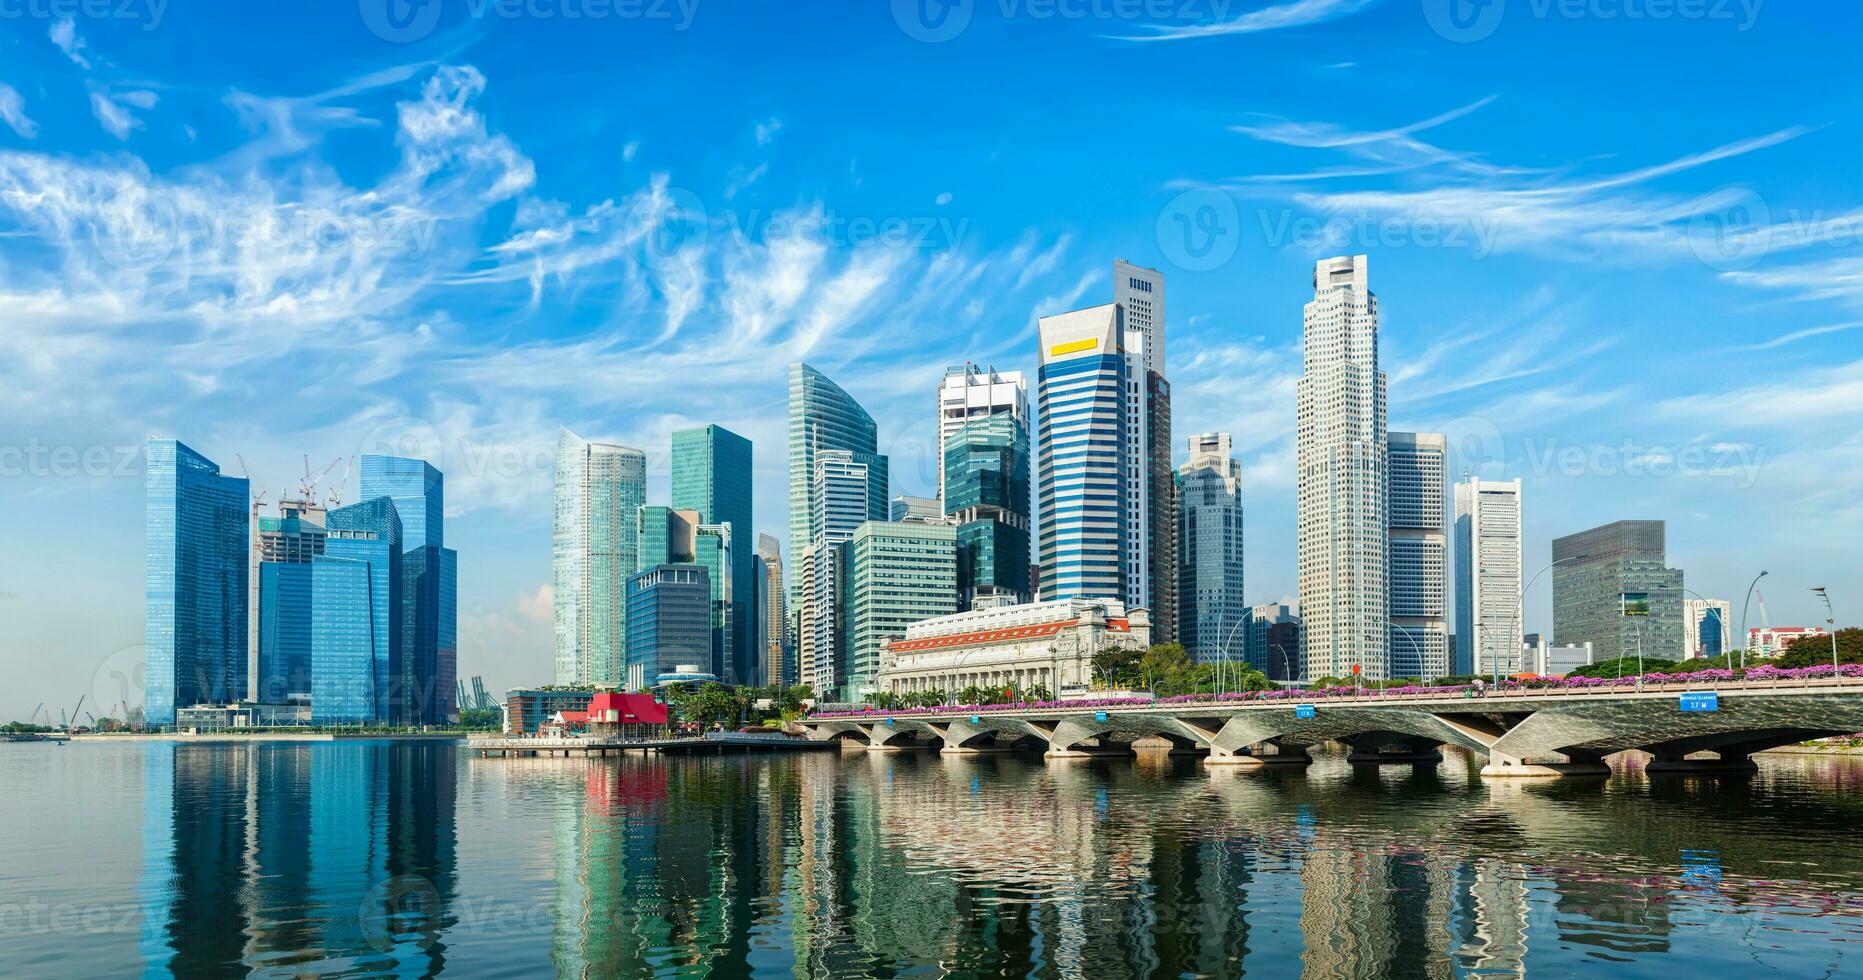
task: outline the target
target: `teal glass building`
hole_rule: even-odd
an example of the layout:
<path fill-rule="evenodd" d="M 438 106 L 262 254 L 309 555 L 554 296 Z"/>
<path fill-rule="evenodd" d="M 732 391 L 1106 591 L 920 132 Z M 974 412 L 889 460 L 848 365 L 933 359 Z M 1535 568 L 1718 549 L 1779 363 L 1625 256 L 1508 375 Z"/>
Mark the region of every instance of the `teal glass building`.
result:
<path fill-rule="evenodd" d="M 1029 601 L 1030 542 L 1029 537 L 1030 466 L 1027 428 L 1014 415 L 1004 412 L 964 423 L 945 436 L 943 464 L 945 513 L 958 523 L 957 550 L 960 607 L 974 609 L 979 599 L 1019 603 Z"/>
<path fill-rule="evenodd" d="M 382 455 L 362 456 L 361 496 L 365 500 L 386 497 L 392 504 L 402 527 L 398 593 L 401 599 L 399 649 L 390 697 L 390 717 L 399 724 L 441 724 L 456 718 L 457 553 L 444 547 L 444 474 L 424 460 Z"/>
<path fill-rule="evenodd" d="M 360 499 L 367 500 L 384 496 L 391 499 L 402 524 L 402 550 L 414 550 L 429 545 L 444 546 L 444 479 L 442 473 L 424 460 L 392 456 L 364 454 L 361 458 Z"/>
<path fill-rule="evenodd" d="M 749 543 L 753 537 L 753 449 L 751 441 L 716 424 L 673 432 L 671 439 L 671 508 L 698 512 L 702 524 L 728 528 L 732 546 L 729 550 L 728 589 L 713 588 L 728 602 L 722 613 L 728 621 L 728 641 L 723 648 L 718 675 L 730 684 L 758 684 L 762 676 L 760 611 L 756 601 L 757 581 L 764 567 Z"/>
<path fill-rule="evenodd" d="M 399 678 L 406 670 L 402 626 L 403 613 L 401 523 L 391 498 L 380 497 L 328 512 L 324 552 L 312 561 L 311 687 L 313 724 L 384 723 L 393 720 L 393 705 L 399 693 Z"/>
<path fill-rule="evenodd" d="M 218 465 L 175 439 L 150 439 L 146 447 L 145 496 L 145 716 L 151 724 L 173 724 L 177 707 L 237 701 L 248 694 L 249 481 L 221 475 Z"/>

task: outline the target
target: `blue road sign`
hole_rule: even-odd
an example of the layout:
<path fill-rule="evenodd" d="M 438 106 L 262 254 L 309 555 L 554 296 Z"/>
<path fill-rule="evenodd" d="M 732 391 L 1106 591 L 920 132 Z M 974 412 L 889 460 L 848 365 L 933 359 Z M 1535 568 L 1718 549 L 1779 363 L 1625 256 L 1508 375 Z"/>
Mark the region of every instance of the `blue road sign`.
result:
<path fill-rule="evenodd" d="M 894 727 L 896 724 L 895 719 L 888 717 L 885 723 L 890 727 Z"/>
<path fill-rule="evenodd" d="M 1094 721 L 1098 722 L 1104 722 L 1108 720 L 1108 714 L 1104 711 L 1095 711 Z"/>
<path fill-rule="evenodd" d="M 1311 719 L 1317 717 L 1317 712 L 1315 706 L 1311 704 L 1297 704 L 1295 711 L 1297 719 Z"/>
<path fill-rule="evenodd" d="M 1710 691 L 1708 692 L 1685 692 L 1680 695 L 1680 710 L 1684 712 L 1719 712 L 1718 692 Z"/>
<path fill-rule="evenodd" d="M 971 715 L 970 718 L 970 724 L 976 725 L 981 723 L 981 719 L 979 715 Z"/>

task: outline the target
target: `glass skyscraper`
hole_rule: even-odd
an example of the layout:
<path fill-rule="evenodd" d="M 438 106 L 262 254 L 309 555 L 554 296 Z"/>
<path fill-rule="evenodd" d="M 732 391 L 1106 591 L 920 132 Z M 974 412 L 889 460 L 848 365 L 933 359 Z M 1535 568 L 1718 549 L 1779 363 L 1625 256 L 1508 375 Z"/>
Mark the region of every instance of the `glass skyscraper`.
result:
<path fill-rule="evenodd" d="M 1453 658 L 1449 647 L 1446 512 L 1447 439 L 1443 434 L 1392 432 L 1388 436 L 1387 471 L 1388 557 L 1390 590 L 1389 676 L 1418 678 L 1427 683 L 1451 673 Z"/>
<path fill-rule="evenodd" d="M 400 724 L 446 723 L 456 717 L 455 692 L 457 648 L 456 588 L 457 553 L 444 547 L 444 476 L 425 460 L 366 454 L 362 458 L 361 497 L 366 500 L 384 496 L 392 502 L 402 526 L 401 599 L 401 652 L 393 685 L 391 716 Z"/>
<path fill-rule="evenodd" d="M 1040 589 L 1043 600 L 1067 598 L 1128 599 L 1130 577 L 1142 575 L 1141 561 L 1126 554 L 1125 535 L 1144 531 L 1127 525 L 1141 476 L 1127 441 L 1131 401 L 1122 314 L 1119 304 L 1105 305 L 1042 318 L 1039 322 L 1040 361 L 1038 407 Z"/>
<path fill-rule="evenodd" d="M 151 439 L 146 446 L 145 501 L 145 716 L 151 724 L 172 724 L 177 707 L 236 701 L 248 694 L 249 481 L 223 476 L 216 464 L 175 439 Z"/>
<path fill-rule="evenodd" d="M 861 702 L 872 694 L 880 666 L 880 641 L 889 637 L 903 637 L 908 624 L 957 612 L 956 528 L 948 524 L 873 522 L 862 523 L 846 546 L 849 584 L 846 603 L 851 631 L 847 674 L 839 687 L 844 701 Z"/>
<path fill-rule="evenodd" d="M 557 684 L 621 685 L 626 664 L 626 583 L 637 569 L 639 511 L 645 501 L 646 457 L 640 450 L 585 440 L 566 429 L 560 431 L 556 462 L 552 540 L 552 578 L 554 594 L 555 672 Z"/>
<path fill-rule="evenodd" d="M 724 654 L 722 677 L 729 683 L 761 683 L 759 612 L 755 600 L 762 564 L 749 544 L 753 534 L 753 453 L 751 441 L 720 426 L 708 425 L 672 433 L 671 490 L 672 508 L 698 511 L 704 524 L 729 527 L 731 540 L 742 546 L 732 548 L 728 610 L 730 642 Z"/>
<path fill-rule="evenodd" d="M 1022 420 L 1008 411 L 967 421 L 944 435 L 942 497 L 947 515 L 958 524 L 958 576 L 961 608 L 974 608 L 979 600 L 1025 602 L 1029 601 L 1029 450 L 1027 430 Z"/>
<path fill-rule="evenodd" d="M 311 638 L 313 615 L 313 563 L 309 560 L 302 562 L 264 562 L 260 564 L 259 637 L 259 674 L 254 697 L 261 702 L 277 704 L 296 698 L 310 696 L 312 664 Z"/>
<path fill-rule="evenodd" d="M 1630 656 L 1679 660 L 1685 655 L 1684 578 L 1682 570 L 1668 567 L 1665 556 L 1665 525 L 1663 521 L 1625 520 L 1555 539 L 1552 544 L 1553 613 L 1554 646 L 1593 644 L 1594 663 Z"/>
<path fill-rule="evenodd" d="M 798 362 L 790 366 L 788 409 L 788 469 L 791 554 L 799 556 L 813 543 L 809 521 L 817 510 L 814 495 L 815 453 L 825 450 L 847 450 L 869 468 L 869 501 L 866 519 L 885 520 L 888 515 L 889 485 L 886 457 L 878 455 L 878 427 L 864 408 L 830 379 L 811 366 Z M 791 607 L 797 603 L 798 584 L 791 582 Z"/>
<path fill-rule="evenodd" d="M 1180 529 L 1175 556 L 1178 562 L 1179 640 L 1194 659 L 1205 663 L 1238 658 L 1246 648 L 1249 609 L 1244 599 L 1244 512 L 1241 495 L 1241 466 L 1233 457 L 1229 433 L 1206 433 L 1189 437 L 1189 461 L 1179 470 L 1176 514 Z"/>
<path fill-rule="evenodd" d="M 402 634 L 403 613 L 401 523 L 391 498 L 379 497 L 328 512 L 324 550 L 312 564 L 311 671 L 312 719 L 314 724 L 380 723 L 392 720 L 405 651 Z"/>
<path fill-rule="evenodd" d="M 627 685 L 629 691 L 650 689 L 659 675 L 673 673 L 679 667 L 708 664 L 712 653 L 712 588 L 706 568 L 692 564 L 662 564 L 643 571 L 630 578 L 628 602 L 629 627 Z"/>

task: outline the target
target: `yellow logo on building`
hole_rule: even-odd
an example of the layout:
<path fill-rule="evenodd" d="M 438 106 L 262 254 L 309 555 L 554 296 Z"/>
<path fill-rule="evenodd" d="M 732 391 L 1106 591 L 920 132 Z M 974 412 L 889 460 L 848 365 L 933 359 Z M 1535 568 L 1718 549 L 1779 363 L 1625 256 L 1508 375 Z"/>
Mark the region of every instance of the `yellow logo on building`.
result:
<path fill-rule="evenodd" d="M 1050 356 L 1060 356 L 1086 350 L 1098 349 L 1099 343 L 1099 338 L 1090 338 L 1082 340 L 1053 345 L 1049 351 Z"/>

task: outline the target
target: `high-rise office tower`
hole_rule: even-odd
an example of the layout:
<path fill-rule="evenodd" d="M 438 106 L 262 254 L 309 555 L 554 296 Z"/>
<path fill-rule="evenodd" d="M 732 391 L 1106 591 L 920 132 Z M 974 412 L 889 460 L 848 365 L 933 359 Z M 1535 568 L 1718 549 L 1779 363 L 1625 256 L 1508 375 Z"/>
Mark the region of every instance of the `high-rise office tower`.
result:
<path fill-rule="evenodd" d="M 393 498 L 377 497 L 328 512 L 324 553 L 312 561 L 311 672 L 312 722 L 322 724 L 395 721 L 396 703 L 404 700 L 402 686 L 410 671 L 403 622 L 408 605 L 403 594 L 403 527 Z"/>
<path fill-rule="evenodd" d="M 761 591 L 763 602 L 763 627 L 765 651 L 763 684 L 768 685 L 785 685 L 793 683 L 794 670 L 792 662 L 793 640 L 789 634 L 789 618 L 786 610 L 782 559 L 780 539 L 768 534 L 759 534 L 758 556 L 764 568 L 764 579 Z"/>
<path fill-rule="evenodd" d="M 901 494 L 894 494 L 890 504 L 889 519 L 896 522 L 903 521 L 937 521 L 943 518 L 942 503 L 940 499 Z"/>
<path fill-rule="evenodd" d="M 1129 365 L 1124 346 L 1126 334 L 1120 305 L 1115 303 L 1039 318 L 1040 367 L 1038 379 L 1039 547 L 1041 566 L 1040 592 L 1044 600 L 1067 598 L 1108 598 L 1124 600 L 1129 608 L 1145 606 L 1142 597 L 1142 560 L 1128 554 L 1128 543 L 1141 537 L 1144 524 L 1131 521 L 1141 475 L 1131 450 L 1129 424 L 1136 398 L 1128 392 Z"/>
<path fill-rule="evenodd" d="M 1552 551 L 1554 646 L 1593 645 L 1595 663 L 1638 654 L 1649 658 L 1680 659 L 1684 652 L 1683 571 L 1666 566 L 1664 521 L 1624 520 L 1553 540 Z"/>
<path fill-rule="evenodd" d="M 1118 259 L 1114 262 L 1114 301 L 1124 311 L 1125 349 L 1128 365 L 1128 450 L 1136 462 L 1134 507 L 1128 514 L 1128 565 L 1137 567 L 1136 588 L 1128 587 L 1128 607 L 1136 603 L 1150 610 L 1153 642 L 1166 643 L 1177 640 L 1178 602 L 1176 544 L 1178 534 L 1172 447 L 1170 388 L 1166 376 L 1165 291 L 1163 273 Z"/>
<path fill-rule="evenodd" d="M 1471 476 L 1455 485 L 1454 495 L 1456 600 L 1456 675 L 1511 675 L 1521 673 L 1523 518 L 1520 480 L 1490 481 Z"/>
<path fill-rule="evenodd" d="M 1253 606 L 1249 611 L 1247 657 L 1251 665 L 1273 680 L 1294 680 L 1299 678 L 1299 615 L 1297 609 L 1285 603 L 1269 603 Z"/>
<path fill-rule="evenodd" d="M 883 460 L 876 466 L 872 454 L 838 450 L 818 450 L 813 459 L 814 472 L 808 496 L 814 509 L 808 518 L 810 544 L 804 551 L 799 566 L 801 608 L 798 615 L 798 654 L 802 667 L 802 682 L 814 685 L 819 694 L 844 686 L 848 677 L 851 634 L 847 631 L 847 574 L 845 546 L 862 524 L 880 519 L 874 515 L 876 483 L 887 478 Z"/>
<path fill-rule="evenodd" d="M 1193 658 L 1204 663 L 1239 658 L 1248 643 L 1244 623 L 1250 610 L 1244 599 L 1244 510 L 1241 497 L 1241 466 L 1233 457 L 1230 433 L 1205 433 L 1189 437 L 1189 460 L 1179 469 L 1177 487 L 1179 624 L 1178 639 Z"/>
<path fill-rule="evenodd" d="M 1731 603 L 1727 600 L 1683 599 L 1685 659 L 1715 658 L 1732 649 L 1730 627 Z"/>
<path fill-rule="evenodd" d="M 737 546 L 731 549 L 731 566 L 727 571 L 730 600 L 724 612 L 729 622 L 730 643 L 724 652 L 722 677 L 735 684 L 760 683 L 762 651 L 759 612 L 755 599 L 762 564 L 749 544 L 753 539 L 753 454 L 751 441 L 716 424 L 676 431 L 672 434 L 671 495 L 673 508 L 697 510 L 705 523 L 726 527 Z"/>
<path fill-rule="evenodd" d="M 880 641 L 886 637 L 903 637 L 908 624 L 957 611 L 956 528 L 950 524 L 870 522 L 860 525 L 846 546 L 848 568 L 847 618 L 851 627 L 848 667 L 839 687 L 844 701 L 860 702 L 876 691 L 874 683 L 880 668 Z"/>
<path fill-rule="evenodd" d="M 257 654 L 251 661 L 251 699 L 273 704 L 310 698 L 312 590 L 312 561 L 324 551 L 326 510 L 313 502 L 279 501 L 277 517 L 257 517 L 252 570 L 255 598 L 250 608 L 255 610 Z"/>
<path fill-rule="evenodd" d="M 1447 572 L 1448 554 L 1445 513 L 1446 500 L 1447 439 L 1440 433 L 1389 433 L 1387 491 L 1390 604 L 1389 676 L 1419 678 L 1427 682 L 1450 673 Z"/>
<path fill-rule="evenodd" d="M 621 685 L 626 662 L 626 583 L 637 569 L 639 511 L 645 499 L 646 457 L 640 450 L 584 440 L 565 428 L 560 431 L 556 462 L 552 539 L 556 681 L 560 684 Z"/>
<path fill-rule="evenodd" d="M 151 724 L 173 724 L 177 707 L 236 701 L 248 694 L 249 481 L 223 476 L 215 463 L 174 439 L 151 438 L 146 445 L 145 503 L 145 716 Z"/>
<path fill-rule="evenodd" d="M 938 389 L 938 485 L 941 494 L 945 484 L 944 465 L 947 441 L 951 434 L 968 422 L 1000 414 L 1009 414 L 1027 428 L 1029 415 L 1026 381 L 1022 373 L 1015 371 L 1001 372 L 967 362 L 948 367 Z"/>
<path fill-rule="evenodd" d="M 690 563 L 696 561 L 698 529 L 703 520 L 696 510 L 679 510 L 663 505 L 642 505 L 637 512 L 637 552 L 636 571 L 643 571 L 662 564 Z"/>
<path fill-rule="evenodd" d="M 944 482 L 941 491 L 946 515 L 956 526 L 960 609 L 976 608 L 980 605 L 1028 601 L 1030 521 L 1027 514 L 1030 489 L 1028 434 L 1023 419 L 1008 411 L 967 421 L 946 435 L 941 466 Z"/>
<path fill-rule="evenodd" d="M 1301 613 L 1301 668 L 1303 678 L 1350 677 L 1356 664 L 1364 681 L 1388 678 L 1389 606 L 1387 547 L 1387 438 L 1385 378 L 1378 366 L 1378 305 L 1369 285 L 1366 256 L 1327 258 L 1316 263 L 1313 279 L 1315 298 L 1304 307 L 1303 375 L 1296 383 L 1297 535 Z"/>
<path fill-rule="evenodd" d="M 791 554 L 799 557 L 812 543 L 810 523 L 817 510 L 814 497 L 816 452 L 844 450 L 869 469 L 869 490 L 875 493 L 868 506 L 866 519 L 885 520 L 888 514 L 889 483 L 886 457 L 879 455 L 877 426 L 864 408 L 830 379 L 807 364 L 797 362 L 790 366 L 788 406 L 788 474 Z M 790 582 L 790 602 L 793 609 L 799 602 L 800 579 Z"/>
<path fill-rule="evenodd" d="M 628 598 L 628 662 L 625 685 L 630 692 L 650 689 L 660 675 L 673 673 L 681 668 L 711 663 L 714 640 L 712 585 L 706 568 L 693 564 L 660 564 L 642 571 L 630 578 Z"/>
<path fill-rule="evenodd" d="M 444 546 L 444 478 L 442 473 L 424 460 L 390 456 L 362 455 L 360 493 L 363 500 L 386 496 L 392 503 L 402 524 L 401 597 L 406 605 L 401 614 L 403 655 L 398 659 L 400 674 L 394 679 L 390 718 L 401 724 L 445 723 L 458 717 L 455 702 L 457 643 L 457 552 Z"/>
<path fill-rule="evenodd" d="M 694 563 L 706 569 L 712 593 L 712 628 L 713 648 L 708 670 L 727 684 L 747 683 L 738 672 L 731 653 L 736 644 L 735 623 L 732 611 L 736 606 L 735 580 L 732 571 L 735 564 L 735 550 L 731 524 L 701 524 L 697 527 Z"/>

